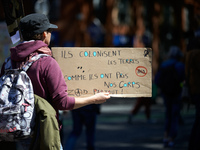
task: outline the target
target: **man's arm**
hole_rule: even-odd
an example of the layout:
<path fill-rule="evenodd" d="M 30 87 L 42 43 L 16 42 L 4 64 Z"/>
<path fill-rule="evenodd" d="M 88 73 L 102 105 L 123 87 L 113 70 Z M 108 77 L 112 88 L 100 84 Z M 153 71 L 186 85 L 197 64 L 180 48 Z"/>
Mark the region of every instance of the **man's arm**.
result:
<path fill-rule="evenodd" d="M 73 110 L 74 109 L 75 109 L 91 104 L 101 104 L 105 102 L 106 102 L 106 100 L 110 98 L 110 97 L 109 93 L 98 93 L 96 94 L 88 97 L 82 98 L 75 98 L 75 102 Z"/>

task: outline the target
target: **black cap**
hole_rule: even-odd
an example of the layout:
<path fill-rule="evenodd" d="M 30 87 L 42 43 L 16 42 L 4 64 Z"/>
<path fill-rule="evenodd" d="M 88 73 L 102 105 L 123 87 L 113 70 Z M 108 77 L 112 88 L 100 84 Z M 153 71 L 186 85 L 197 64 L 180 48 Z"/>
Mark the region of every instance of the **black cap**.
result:
<path fill-rule="evenodd" d="M 19 25 L 19 29 L 21 30 L 22 34 L 25 32 L 36 34 L 42 33 L 42 32 L 46 31 L 51 28 L 58 28 L 58 26 L 50 23 L 49 20 L 46 15 L 38 13 L 32 13 L 34 14 L 30 14 L 26 16 L 21 19 Z"/>

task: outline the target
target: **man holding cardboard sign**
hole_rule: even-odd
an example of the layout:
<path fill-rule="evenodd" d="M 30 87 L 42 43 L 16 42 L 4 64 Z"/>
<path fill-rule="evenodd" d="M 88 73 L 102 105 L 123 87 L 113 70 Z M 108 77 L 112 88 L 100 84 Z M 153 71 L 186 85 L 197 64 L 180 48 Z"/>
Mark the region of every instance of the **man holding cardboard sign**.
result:
<path fill-rule="evenodd" d="M 70 97 L 68 93 L 67 94 L 68 89 L 63 76 L 60 68 L 55 59 L 49 56 L 52 56 L 51 51 L 48 47 L 50 43 L 51 35 L 51 31 L 58 26 L 51 24 L 46 16 L 42 14 L 35 13 L 26 16 L 20 20 L 20 25 L 19 27 L 23 37 L 24 42 L 10 49 L 11 53 L 12 67 L 15 68 L 19 68 L 23 66 L 26 61 L 30 61 L 31 57 L 40 54 L 46 54 L 50 57 L 44 57 L 33 63 L 27 71 L 27 73 L 31 80 L 33 85 L 34 93 L 35 94 L 47 100 L 53 107 L 57 113 L 57 119 L 58 117 L 58 110 L 69 110 L 79 108 L 85 106 L 89 104 L 100 104 L 106 102 L 106 100 L 110 98 L 109 92 L 99 93 L 91 96 L 80 98 Z M 29 142 L 26 141 L 26 145 L 25 149 L 28 149 L 30 147 Z M 4 68 L 4 64 L 1 71 L 1 75 L 3 75 L 5 71 Z"/>

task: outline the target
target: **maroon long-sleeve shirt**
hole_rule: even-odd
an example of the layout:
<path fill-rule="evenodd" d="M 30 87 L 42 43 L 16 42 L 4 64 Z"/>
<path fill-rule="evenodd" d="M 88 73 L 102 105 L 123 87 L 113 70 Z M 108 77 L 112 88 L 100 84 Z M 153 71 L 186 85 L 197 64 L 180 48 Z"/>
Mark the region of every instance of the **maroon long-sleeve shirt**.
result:
<path fill-rule="evenodd" d="M 54 58 L 50 57 L 43 57 L 38 60 L 32 64 L 32 66 L 27 70 L 27 74 L 28 74 L 31 80 L 33 85 L 34 93 L 50 102 L 58 114 L 58 110 L 69 110 L 73 109 L 75 101 L 75 97 L 69 97 L 67 91 L 67 86 L 66 84 L 60 68 L 58 64 Z M 10 49 L 11 54 L 11 58 L 14 63 L 17 61 L 18 62 L 24 61 L 24 59 L 32 53 L 43 47 L 47 47 L 47 45 L 43 42 L 38 40 L 36 41 L 31 41 L 20 44 Z M 1 70 L 1 76 L 4 72 L 3 66 Z"/>

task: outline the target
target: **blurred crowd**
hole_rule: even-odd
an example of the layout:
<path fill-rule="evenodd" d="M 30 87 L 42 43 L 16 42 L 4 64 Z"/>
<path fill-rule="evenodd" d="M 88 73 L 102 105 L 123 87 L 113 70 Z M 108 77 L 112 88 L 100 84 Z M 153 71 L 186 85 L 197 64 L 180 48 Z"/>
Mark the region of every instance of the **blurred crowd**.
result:
<path fill-rule="evenodd" d="M 194 126 L 191 132 L 191 137 L 189 143 L 189 150 L 193 150 L 200 149 L 198 145 L 200 137 L 200 91 L 199 87 L 200 65 L 199 59 L 200 51 L 200 2 L 191 0 L 185 1 L 181 0 L 162 3 L 164 1 L 154 0 L 150 1 L 146 0 L 74 0 L 39 0 L 23 1 L 25 14 L 36 12 L 46 14 L 53 23 L 58 25 L 58 29 L 52 32 L 52 36 L 51 47 L 141 47 L 150 47 L 153 51 L 153 58 L 152 62 L 153 72 L 152 81 L 153 93 L 153 97 L 149 99 L 138 98 L 136 104 L 130 112 L 127 122 L 132 123 L 132 119 L 137 113 L 141 106 L 145 106 L 146 117 L 149 122 L 151 118 L 151 105 L 158 94 L 163 97 L 166 110 L 165 126 L 163 138 L 163 143 L 165 147 L 173 147 L 175 139 L 178 133 L 178 127 L 181 118 L 180 113 L 183 100 L 190 101 L 195 105 L 196 113 Z M 87 139 L 88 149 L 94 149 L 94 134 L 95 130 L 96 116 L 99 112 L 99 107 L 89 106 L 78 110 L 72 111 L 72 115 L 74 123 L 72 132 L 68 142 L 64 143 L 64 148 L 71 149 L 73 148 L 77 139 L 80 135 L 82 130 L 82 125 L 88 126 Z M 159 81 L 161 77 L 161 72 L 169 66 L 169 70 L 163 74 L 172 73 Z M 0 47 L 1 54 L 6 55 L 5 52 L 5 47 Z M 175 87 L 172 93 L 165 90 L 171 87 Z M 165 80 L 168 84 L 163 87 L 161 81 Z M 3 13 L 0 14 L 1 22 L 4 21 Z M 173 77 L 172 72 L 177 72 Z M 91 117 L 91 121 L 86 119 Z M 183 87 L 185 91 L 183 93 Z M 8 49 L 9 45 L 6 48 Z"/>

